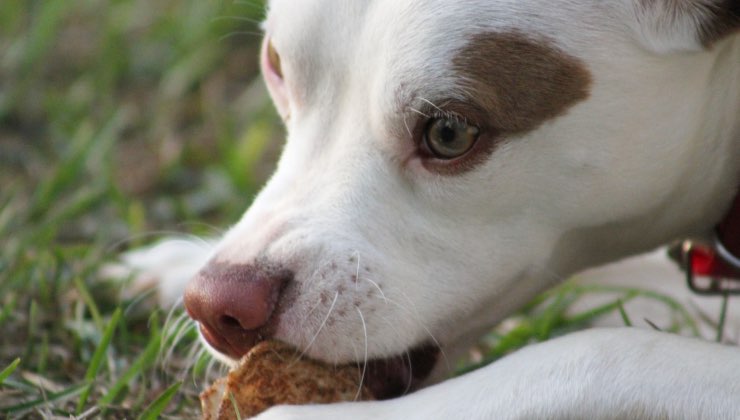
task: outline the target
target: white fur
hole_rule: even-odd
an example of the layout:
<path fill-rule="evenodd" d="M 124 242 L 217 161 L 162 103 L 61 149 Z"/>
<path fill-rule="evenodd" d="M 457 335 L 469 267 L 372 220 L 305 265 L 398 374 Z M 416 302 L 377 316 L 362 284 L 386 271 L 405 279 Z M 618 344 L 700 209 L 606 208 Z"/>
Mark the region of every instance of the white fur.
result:
<path fill-rule="evenodd" d="M 708 50 L 700 48 L 696 24 L 706 18 L 702 13 L 666 18 L 659 0 L 650 9 L 638 8 L 634 1 L 520 0 L 376 0 L 343 2 L 271 0 L 266 28 L 282 58 L 285 86 L 270 85 L 290 133 L 276 173 L 248 211 L 213 250 L 214 259 L 239 264 L 265 258 L 295 272 L 296 302 L 282 314 L 275 337 L 304 349 L 309 356 L 337 363 L 402 354 L 419 343 L 433 340 L 451 360 L 482 333 L 543 290 L 582 269 L 653 249 L 675 238 L 707 234 L 733 198 L 740 169 L 740 37 L 729 38 Z M 740 411 L 739 350 L 654 332 L 592 330 L 534 346 L 479 371 L 394 401 L 306 408 L 277 408 L 259 418 L 655 418 L 730 418 Z M 498 148 L 484 165 L 460 176 L 441 176 L 427 171 L 413 155 L 413 143 L 404 135 L 422 103 L 460 94 L 449 62 L 472 34 L 511 30 L 551 38 L 560 49 L 584 62 L 594 78 L 589 97 L 563 115 Z M 441 363 L 435 379 L 446 373 Z"/>

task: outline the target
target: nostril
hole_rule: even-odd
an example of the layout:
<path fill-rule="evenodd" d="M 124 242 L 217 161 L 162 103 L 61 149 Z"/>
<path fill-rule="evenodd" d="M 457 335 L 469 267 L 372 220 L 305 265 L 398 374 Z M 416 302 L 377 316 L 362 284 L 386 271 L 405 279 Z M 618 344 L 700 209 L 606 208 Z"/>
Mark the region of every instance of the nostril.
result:
<path fill-rule="evenodd" d="M 228 328 L 242 328 L 242 327 L 239 321 L 235 318 L 228 316 L 225 315 L 220 318 L 220 324 Z"/>

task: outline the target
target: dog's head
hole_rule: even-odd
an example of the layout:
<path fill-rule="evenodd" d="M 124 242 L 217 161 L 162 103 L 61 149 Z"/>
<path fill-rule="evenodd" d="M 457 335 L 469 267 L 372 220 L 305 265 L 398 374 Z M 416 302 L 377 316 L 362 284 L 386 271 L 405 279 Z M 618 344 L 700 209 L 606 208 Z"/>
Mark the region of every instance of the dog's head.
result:
<path fill-rule="evenodd" d="M 233 359 L 266 336 L 292 343 L 310 356 L 336 363 L 372 360 L 368 379 L 387 397 L 403 392 L 406 380 L 416 385 L 438 359 L 435 349 L 463 344 L 539 291 L 577 269 L 651 247 L 681 234 L 699 232 L 721 215 L 721 205 L 710 208 L 707 203 L 730 198 L 727 174 L 734 169 L 726 137 L 737 129 L 737 99 L 716 88 L 738 83 L 736 71 L 723 69 L 722 56 L 737 52 L 737 40 L 718 40 L 738 26 L 729 1 L 626 0 L 611 2 L 530 0 L 526 1 L 367 0 L 346 2 L 273 0 L 269 8 L 262 58 L 264 76 L 289 133 L 277 171 L 240 222 L 225 236 L 213 259 L 187 290 L 186 303 L 210 345 Z"/>

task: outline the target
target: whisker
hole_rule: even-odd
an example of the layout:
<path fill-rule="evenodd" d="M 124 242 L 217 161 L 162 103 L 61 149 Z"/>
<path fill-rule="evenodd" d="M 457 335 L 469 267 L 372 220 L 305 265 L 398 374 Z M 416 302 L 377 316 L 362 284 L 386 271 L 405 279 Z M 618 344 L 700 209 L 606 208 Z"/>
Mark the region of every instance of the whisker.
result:
<path fill-rule="evenodd" d="M 245 22 L 254 24 L 259 25 L 263 22 L 262 21 L 257 19 L 253 19 L 245 16 L 220 16 L 211 19 L 211 23 L 226 20 Z"/>
<path fill-rule="evenodd" d="M 425 98 L 420 96 L 419 99 L 424 102 L 428 104 L 434 108 L 438 111 L 443 114 L 446 114 L 446 112 L 441 109 L 441 108 Z"/>
<path fill-rule="evenodd" d="M 367 328 L 365 320 L 359 307 L 355 306 L 355 310 L 356 309 L 360 317 L 362 323 L 364 335 L 364 344 L 365 342 L 362 373 L 360 383 L 358 387 L 357 393 L 355 396 L 354 401 L 358 400 L 361 394 L 364 383 L 368 361 L 368 339 Z"/>
<path fill-rule="evenodd" d="M 124 316 L 128 316 L 141 303 L 146 301 L 156 295 L 157 291 L 156 287 L 151 288 L 147 289 L 135 294 L 124 310 Z M 131 276 L 130 273 L 127 277 L 126 281 L 130 280 Z"/>
<path fill-rule="evenodd" d="M 304 283 L 304 289 L 308 291 L 319 276 L 319 272 L 331 263 L 331 259 L 326 259 L 321 263 L 317 267 Z M 310 309 L 301 319 L 300 324 L 301 329 L 309 321 L 311 316 L 316 309 L 321 305 L 321 301 L 319 298 L 314 305 Z"/>
<path fill-rule="evenodd" d="M 407 116 L 404 112 L 403 117 L 403 122 L 409 136 L 409 137 L 413 137 L 413 134 L 408 124 L 407 117 Z"/>
<path fill-rule="evenodd" d="M 413 377 L 413 364 L 411 360 L 410 352 L 407 350 L 405 350 L 405 355 L 408 363 L 409 369 L 409 377 L 406 388 L 403 393 L 404 395 L 407 394 L 410 390 L 412 385 Z"/>
<path fill-rule="evenodd" d="M 209 223 L 197 221 L 191 221 L 187 222 L 179 223 L 178 226 L 182 226 L 184 228 L 188 228 L 201 227 L 209 229 L 214 236 L 222 236 L 226 234 L 226 230 L 221 227 Z M 199 236 L 193 235 L 188 235 L 194 237 L 194 239 L 200 239 L 203 241 Z"/>
<path fill-rule="evenodd" d="M 264 36 L 263 34 L 259 32 L 247 31 L 233 31 L 219 38 L 218 37 L 218 42 L 223 42 L 231 38 L 238 36 L 247 36 L 251 38 L 255 37 L 260 39 Z"/>
<path fill-rule="evenodd" d="M 188 234 L 179 231 L 167 230 L 156 230 L 127 236 L 128 237 L 115 241 L 105 247 L 104 253 L 112 253 L 121 246 L 138 240 L 156 237 L 168 237 L 168 241 L 175 242 L 179 242 L 181 241 L 193 245 L 201 244 L 205 246 L 212 247 L 213 244 L 196 235 Z"/>
<path fill-rule="evenodd" d="M 316 279 L 320 277 L 320 273 L 323 269 L 331 264 L 331 258 L 326 258 L 319 264 L 317 264 L 317 267 L 306 280 L 304 283 L 304 287 L 307 291 L 311 287 Z"/>
<path fill-rule="evenodd" d="M 410 311 L 402 305 L 397 302 L 393 301 L 392 299 L 388 299 L 388 302 L 395 304 L 396 306 L 410 314 L 420 327 L 424 329 L 427 334 L 432 340 L 434 344 L 440 351 L 445 363 L 446 369 L 451 372 L 452 370 L 450 362 L 443 348 L 438 340 L 422 321 L 417 309 L 413 301 L 403 292 L 399 291 L 402 297 L 404 297 L 409 303 L 413 311 Z"/>
<path fill-rule="evenodd" d="M 208 349 L 196 341 L 192 347 L 192 350 L 194 354 L 193 357 L 194 362 L 190 370 L 190 374 L 193 384 L 197 386 L 199 385 L 199 381 L 204 383 L 209 381 L 211 371 L 209 369 L 212 363 L 215 363 L 215 360 L 208 351 Z M 203 376 L 196 376 L 196 372 L 194 368 L 196 363 L 204 356 L 209 358 L 207 367 L 205 372 Z"/>
<path fill-rule="evenodd" d="M 360 272 L 360 252 L 357 250 L 353 251 L 356 255 L 357 260 L 357 264 L 355 276 L 355 292 L 357 292 L 358 288 Z"/>
<path fill-rule="evenodd" d="M 412 107 L 409 107 L 409 110 L 416 113 L 421 115 L 425 117 L 426 118 L 430 118 L 430 116 L 421 111 L 416 109 Z"/>
<path fill-rule="evenodd" d="M 171 313 L 165 322 L 163 330 L 164 341 L 162 343 L 163 348 L 159 355 L 160 360 L 167 361 L 171 360 L 177 346 L 182 340 L 195 326 L 190 320 L 187 314 L 184 312 L 173 318 L 172 310 Z"/>
<path fill-rule="evenodd" d="M 220 372 L 223 371 L 223 365 L 220 363 L 214 358 L 212 358 L 208 363 L 207 367 L 206 368 L 206 373 L 205 378 L 210 378 L 214 376 L 214 370 L 218 369 Z M 217 374 L 217 376 L 221 376 L 223 375 Z M 207 379 L 204 380 L 207 381 Z"/>
<path fill-rule="evenodd" d="M 381 296 L 387 305 L 388 301 L 388 300 L 385 294 L 382 289 L 379 285 L 378 283 L 367 277 L 362 277 L 362 280 L 368 281 L 370 283 L 378 290 Z"/>
<path fill-rule="evenodd" d="M 301 353 L 298 357 L 298 359 L 302 358 L 307 352 L 313 344 L 320 333 L 323 329 L 333 310 L 338 299 L 339 292 L 335 292 L 335 296 L 330 307 L 328 312 L 318 329 L 306 347 Z"/>

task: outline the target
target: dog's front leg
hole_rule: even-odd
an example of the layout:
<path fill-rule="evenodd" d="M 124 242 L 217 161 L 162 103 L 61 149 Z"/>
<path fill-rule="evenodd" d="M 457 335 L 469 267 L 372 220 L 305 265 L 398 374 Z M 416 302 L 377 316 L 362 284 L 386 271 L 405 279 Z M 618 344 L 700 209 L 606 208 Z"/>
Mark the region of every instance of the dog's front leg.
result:
<path fill-rule="evenodd" d="M 379 402 L 351 403 L 320 406 L 277 407 L 258 416 L 258 420 L 297 419 L 539 419 L 616 419 L 620 418 L 641 419 L 663 418 L 680 419 L 735 419 L 740 412 L 740 349 L 653 331 L 634 329 L 601 329 L 581 332 L 526 348 L 487 367 L 398 399 Z"/>

